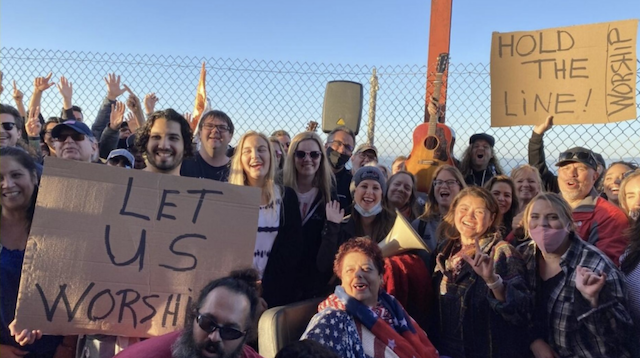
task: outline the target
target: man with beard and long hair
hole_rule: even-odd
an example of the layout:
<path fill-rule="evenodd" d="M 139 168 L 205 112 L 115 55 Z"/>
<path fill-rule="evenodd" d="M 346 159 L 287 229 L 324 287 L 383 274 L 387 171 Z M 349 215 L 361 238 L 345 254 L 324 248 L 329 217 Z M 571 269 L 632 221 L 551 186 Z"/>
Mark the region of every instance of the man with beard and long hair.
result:
<path fill-rule="evenodd" d="M 244 342 L 254 334 L 254 324 L 260 305 L 256 288 L 258 277 L 257 271 L 250 269 L 233 271 L 229 276 L 217 279 L 206 285 L 202 290 L 196 303 L 187 312 L 186 323 L 184 329 L 140 342 L 129 347 L 115 357 L 122 358 L 134 357 L 139 358 L 153 357 L 158 358 L 201 358 L 205 357 L 226 358 L 257 358 L 262 357 Z"/>
<path fill-rule="evenodd" d="M 171 108 L 165 110 L 157 111 L 150 115 L 143 128 L 141 128 L 136 136 L 136 145 L 145 158 L 147 167 L 143 170 L 158 173 L 180 175 L 180 171 L 183 159 L 188 158 L 193 156 L 193 135 L 188 122 L 184 117 Z"/>

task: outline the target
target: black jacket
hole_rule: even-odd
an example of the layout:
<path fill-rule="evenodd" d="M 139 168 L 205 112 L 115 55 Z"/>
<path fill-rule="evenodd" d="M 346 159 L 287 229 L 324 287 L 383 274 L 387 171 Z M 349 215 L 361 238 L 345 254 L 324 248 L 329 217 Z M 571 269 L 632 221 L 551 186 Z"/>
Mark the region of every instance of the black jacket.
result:
<path fill-rule="evenodd" d="M 542 186 L 544 191 L 559 193 L 558 179 L 556 175 L 551 172 L 547 167 L 543 141 L 543 136 L 532 131 L 532 135 L 529 142 L 528 155 L 529 164 L 537 168 L 540 174 L 542 181 Z"/>

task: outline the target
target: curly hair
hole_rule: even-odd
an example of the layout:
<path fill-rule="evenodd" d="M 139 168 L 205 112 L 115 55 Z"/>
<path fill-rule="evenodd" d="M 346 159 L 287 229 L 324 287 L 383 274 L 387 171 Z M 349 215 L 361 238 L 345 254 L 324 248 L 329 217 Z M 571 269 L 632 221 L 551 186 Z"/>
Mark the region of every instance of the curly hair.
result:
<path fill-rule="evenodd" d="M 336 255 L 334 262 L 333 271 L 336 276 L 341 279 L 342 263 L 346 255 L 353 252 L 358 252 L 363 254 L 370 258 L 380 275 L 384 275 L 384 261 L 381 250 L 377 243 L 372 240 L 368 237 L 354 237 L 341 245 Z"/>
<path fill-rule="evenodd" d="M 169 108 L 170 109 L 160 110 L 153 113 L 149 116 L 144 126 L 139 128 L 136 134 L 136 138 L 135 145 L 140 153 L 146 153 L 151 130 L 157 120 L 163 118 L 169 121 L 177 122 L 180 126 L 181 134 L 183 139 L 184 149 L 184 158 L 188 158 L 193 156 L 195 151 L 193 144 L 193 133 L 189 123 L 185 118 L 173 109 Z"/>
<path fill-rule="evenodd" d="M 472 162 L 472 153 L 473 145 L 469 145 L 463 154 L 459 167 L 459 168 L 464 178 L 473 173 Z M 491 154 L 492 158 L 489 161 L 489 165 L 493 165 L 495 169 L 497 174 L 505 174 L 504 170 L 501 166 L 498 159 L 497 160 L 496 153 L 494 147 L 491 147 Z"/>

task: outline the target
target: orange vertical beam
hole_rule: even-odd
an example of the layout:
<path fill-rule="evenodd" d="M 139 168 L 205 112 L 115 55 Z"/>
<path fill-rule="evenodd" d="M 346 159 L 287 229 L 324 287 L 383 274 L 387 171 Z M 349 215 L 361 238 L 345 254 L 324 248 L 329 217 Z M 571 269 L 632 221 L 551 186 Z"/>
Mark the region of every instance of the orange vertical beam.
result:
<path fill-rule="evenodd" d="M 438 56 L 442 53 L 449 53 L 450 45 L 451 22 L 452 14 L 452 0 L 431 0 L 431 14 L 430 21 L 429 44 L 425 105 L 425 113 L 424 122 L 429 122 L 429 116 L 427 108 L 433 93 L 433 82 L 435 79 L 435 72 Z M 447 90 L 446 72 L 443 78 L 442 92 L 440 96 L 440 103 L 445 105 Z"/>

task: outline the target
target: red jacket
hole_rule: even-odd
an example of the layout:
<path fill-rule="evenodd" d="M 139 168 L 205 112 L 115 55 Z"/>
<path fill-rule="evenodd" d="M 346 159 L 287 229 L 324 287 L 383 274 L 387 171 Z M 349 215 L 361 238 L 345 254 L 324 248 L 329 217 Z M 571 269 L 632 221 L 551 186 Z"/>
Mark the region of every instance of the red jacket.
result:
<path fill-rule="evenodd" d="M 591 193 L 573 210 L 573 218 L 577 228 L 578 235 L 584 240 L 594 245 L 604 253 L 618 266 L 619 264 L 619 258 L 629 244 L 628 240 L 624 234 L 629 227 L 629 222 L 626 216 L 620 208 L 612 204 L 605 199 L 598 196 L 596 191 L 592 189 Z"/>

